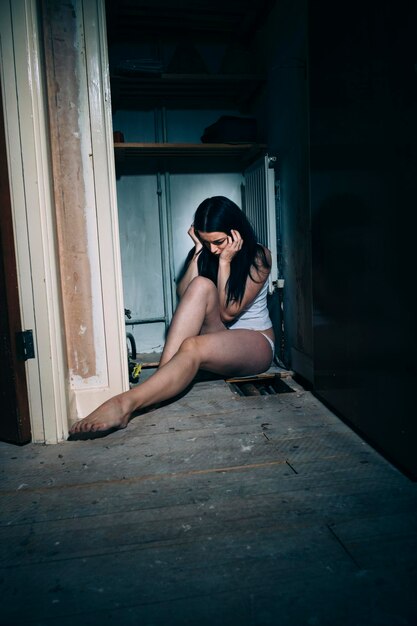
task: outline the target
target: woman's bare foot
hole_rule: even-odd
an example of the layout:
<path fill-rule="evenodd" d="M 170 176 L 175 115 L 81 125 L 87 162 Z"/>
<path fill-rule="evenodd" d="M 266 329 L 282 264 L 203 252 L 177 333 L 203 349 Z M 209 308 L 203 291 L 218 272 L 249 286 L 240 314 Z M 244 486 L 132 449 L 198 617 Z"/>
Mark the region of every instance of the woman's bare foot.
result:
<path fill-rule="evenodd" d="M 69 431 L 70 435 L 81 433 L 104 431 L 117 428 L 118 429 L 125 428 L 129 422 L 129 418 L 135 407 L 131 405 L 130 399 L 123 393 L 108 400 L 101 405 L 89 415 L 73 424 Z"/>

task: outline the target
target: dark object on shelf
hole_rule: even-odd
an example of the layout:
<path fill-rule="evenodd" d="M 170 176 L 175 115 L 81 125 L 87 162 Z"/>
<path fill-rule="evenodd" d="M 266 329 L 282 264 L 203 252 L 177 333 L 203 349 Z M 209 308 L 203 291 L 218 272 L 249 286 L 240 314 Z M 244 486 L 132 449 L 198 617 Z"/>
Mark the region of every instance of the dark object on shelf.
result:
<path fill-rule="evenodd" d="M 229 116 L 221 116 L 215 123 L 205 128 L 204 133 L 201 138 L 202 143 L 223 143 L 256 142 L 257 138 L 257 124 L 256 119 L 247 117 Z"/>

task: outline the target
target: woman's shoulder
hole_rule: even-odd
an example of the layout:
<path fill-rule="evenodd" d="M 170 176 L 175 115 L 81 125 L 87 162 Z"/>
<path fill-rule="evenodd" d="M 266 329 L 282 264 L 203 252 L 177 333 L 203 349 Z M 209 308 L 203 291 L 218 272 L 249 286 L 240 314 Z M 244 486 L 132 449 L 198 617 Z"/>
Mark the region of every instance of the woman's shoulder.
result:
<path fill-rule="evenodd" d="M 271 262 L 272 258 L 270 250 L 264 245 L 257 243 L 257 250 L 253 265 L 253 269 L 254 273 L 249 274 L 253 280 L 258 283 L 264 283 L 267 279 L 269 275 L 271 267 Z"/>
<path fill-rule="evenodd" d="M 258 244 L 257 258 L 258 264 L 260 261 L 261 267 L 269 271 L 271 265 L 272 259 L 271 251 L 265 246 L 259 243 Z"/>

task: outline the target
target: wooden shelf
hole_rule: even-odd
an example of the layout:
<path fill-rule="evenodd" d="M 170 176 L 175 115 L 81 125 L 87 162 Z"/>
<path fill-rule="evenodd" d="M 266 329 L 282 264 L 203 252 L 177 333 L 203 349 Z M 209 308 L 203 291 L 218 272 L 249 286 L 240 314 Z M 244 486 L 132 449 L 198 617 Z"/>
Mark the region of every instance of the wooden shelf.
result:
<path fill-rule="evenodd" d="M 124 109 L 150 109 L 158 107 L 194 109 L 199 108 L 235 108 L 244 111 L 265 83 L 265 77 L 257 75 L 211 74 L 163 74 L 157 75 L 135 74 L 115 74 L 111 76 L 113 109 L 118 109 L 122 104 Z"/>
<path fill-rule="evenodd" d="M 151 171 L 168 172 L 188 172 L 192 173 L 199 172 L 203 173 L 218 172 L 240 172 L 258 156 L 266 152 L 266 145 L 249 143 L 222 144 L 186 143 L 114 143 L 116 167 L 119 173 L 146 173 Z"/>

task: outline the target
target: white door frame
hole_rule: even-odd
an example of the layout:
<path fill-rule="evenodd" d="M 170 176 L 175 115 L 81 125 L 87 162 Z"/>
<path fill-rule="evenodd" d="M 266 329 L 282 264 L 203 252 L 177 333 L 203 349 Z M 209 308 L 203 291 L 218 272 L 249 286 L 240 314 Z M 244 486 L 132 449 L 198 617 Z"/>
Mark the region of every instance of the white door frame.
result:
<path fill-rule="evenodd" d="M 86 384 L 83 391 L 71 387 L 66 355 L 59 267 L 47 118 L 47 106 L 40 51 L 38 4 L 36 0 L 0 0 L 0 65 L 6 141 L 22 323 L 23 329 L 32 329 L 34 334 L 36 359 L 26 361 L 28 392 L 33 442 L 56 443 L 67 438 L 69 421 L 82 417 L 101 401 L 128 388 L 125 336 L 113 151 L 110 92 L 108 73 L 104 0 L 76 0 L 77 9 L 83 10 L 86 27 L 87 72 L 89 79 L 89 100 L 91 107 L 91 143 L 94 154 L 94 186 L 96 193 L 97 226 L 100 254 L 101 301 L 97 304 L 103 311 L 105 326 L 105 355 L 108 383 L 100 388 Z"/>

